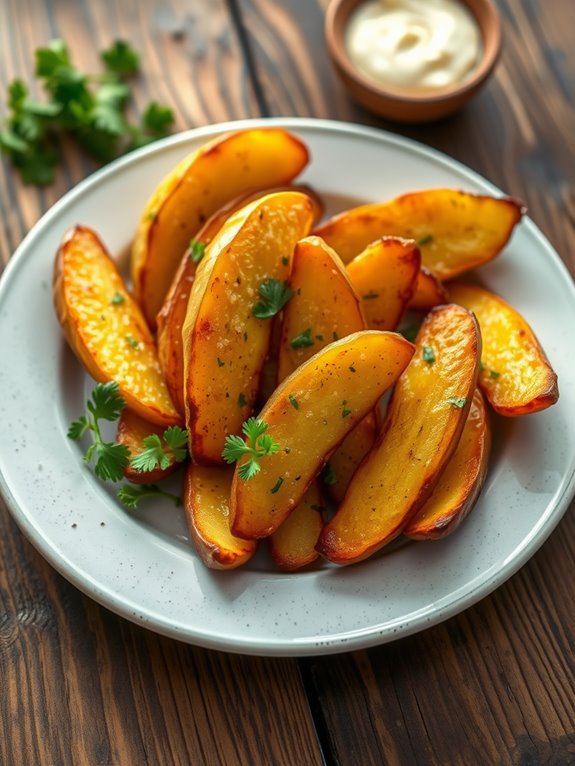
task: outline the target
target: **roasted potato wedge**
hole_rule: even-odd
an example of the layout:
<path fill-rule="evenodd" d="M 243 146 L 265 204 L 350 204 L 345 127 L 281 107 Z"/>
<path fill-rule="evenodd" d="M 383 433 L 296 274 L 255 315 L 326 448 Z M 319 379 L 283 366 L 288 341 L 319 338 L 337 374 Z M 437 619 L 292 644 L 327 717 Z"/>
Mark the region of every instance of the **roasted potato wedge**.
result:
<path fill-rule="evenodd" d="M 472 401 L 468 416 L 456 449 L 446 466 L 431 496 L 416 515 L 402 531 L 405 536 L 415 540 L 431 540 L 442 539 L 453 532 L 474 507 L 483 486 L 487 472 L 491 441 L 491 431 L 487 409 L 481 392 L 476 388 Z"/>
<path fill-rule="evenodd" d="M 417 278 L 414 292 L 408 304 L 408 309 L 427 311 L 436 306 L 444 304 L 449 302 L 447 290 L 440 280 L 428 269 L 422 265 Z"/>
<path fill-rule="evenodd" d="M 295 244 L 291 276 L 289 282 L 293 295 L 284 309 L 278 361 L 278 383 L 294 371 L 297 367 L 331 342 L 368 327 L 361 308 L 361 302 L 352 285 L 344 266 L 336 253 L 318 237 L 308 237 Z"/>
<path fill-rule="evenodd" d="M 89 374 L 98 382 L 115 381 L 128 407 L 146 420 L 164 427 L 181 423 L 181 418 L 170 397 L 161 372 L 155 344 L 141 311 L 127 289 L 117 266 L 94 231 L 84 226 L 76 226 L 66 233 L 57 252 L 54 273 L 53 291 L 56 313 L 68 343 Z"/>
<path fill-rule="evenodd" d="M 257 551 L 257 542 L 238 538 L 231 534 L 229 523 L 229 500 L 233 470 L 228 468 L 211 467 L 196 465 L 190 462 L 186 472 L 184 484 L 184 509 L 190 537 L 199 556 L 206 566 L 212 569 L 233 569 L 245 564 Z"/>
<path fill-rule="evenodd" d="M 290 515 L 269 538 L 269 545 L 271 556 L 280 569 L 287 571 L 295 571 L 307 566 L 320 557 L 315 547 L 323 525 L 323 513 L 325 509 L 321 495 L 316 483 L 312 482 L 299 504 Z"/>
<path fill-rule="evenodd" d="M 146 448 L 144 441 L 147 437 L 155 435 L 162 441 L 165 428 L 151 423 L 143 419 L 127 407 L 122 410 L 118 422 L 116 442 L 129 447 L 131 458 L 141 454 Z M 138 471 L 129 464 L 124 470 L 125 477 L 133 483 L 142 484 L 155 483 L 167 477 L 180 466 L 167 447 L 165 451 L 169 460 L 169 465 L 164 468 L 158 467 L 149 471 Z"/>
<path fill-rule="evenodd" d="M 362 306 L 370 328 L 382 330 L 395 330 L 414 292 L 420 269 L 421 258 L 419 250 L 414 241 L 395 237 L 383 237 L 367 246 L 364 250 L 347 264 L 347 273 L 352 284 L 362 301 Z"/>
<path fill-rule="evenodd" d="M 280 289 L 288 277 L 295 243 L 309 232 L 312 218 L 312 205 L 307 195 L 297 192 L 280 192 L 262 197 L 233 214 L 208 247 L 196 273 L 192 288 L 183 329 L 186 422 L 190 437 L 191 454 L 195 461 L 206 464 L 223 463 L 222 452 L 227 434 L 241 433 L 241 425 L 251 413 L 258 390 L 259 379 L 270 341 L 272 325 L 271 318 L 259 318 L 254 315 L 255 306 L 262 301 L 261 287 L 271 279 Z"/>
<path fill-rule="evenodd" d="M 398 236 L 415 240 L 421 251 L 422 263 L 441 280 L 450 279 L 495 257 L 507 243 L 524 210 L 522 204 L 511 198 L 498 198 L 448 189 L 431 189 L 403 195 L 389 202 L 363 205 L 341 213 L 313 230 L 337 251 L 346 264 L 372 242 L 383 236 Z"/>
<path fill-rule="evenodd" d="M 417 338 L 413 358 L 393 391 L 382 430 L 374 447 L 355 472 L 344 498 L 333 518 L 324 526 L 318 542 L 318 551 L 334 563 L 347 564 L 366 558 L 396 537 L 427 500 L 458 443 L 471 403 L 476 384 L 481 344 L 478 326 L 472 314 L 459 306 L 451 304 L 432 309 L 425 319 Z"/>
<path fill-rule="evenodd" d="M 276 191 L 289 190 L 304 192 L 311 200 L 314 212 L 314 222 L 321 216 L 323 205 L 317 194 L 310 187 L 300 186 L 293 186 L 273 189 L 263 192 L 259 190 L 234 199 L 214 213 L 201 228 L 184 254 L 157 318 L 157 340 L 159 361 L 171 396 L 179 412 L 183 415 L 185 411 L 184 398 L 184 367 L 182 341 L 182 329 L 186 314 L 189 297 L 197 266 L 209 244 L 231 214 L 259 197 Z"/>
<path fill-rule="evenodd" d="M 356 469 L 374 445 L 378 431 L 378 419 L 375 413 L 369 413 L 347 436 L 329 459 L 329 472 L 323 476 L 326 492 L 337 505 L 342 501 L 348 486 Z"/>
<path fill-rule="evenodd" d="M 512 417 L 537 412 L 554 404 L 559 396 L 557 377 L 533 331 L 521 314 L 499 297 L 479 286 L 453 282 L 449 287 L 450 300 L 466 308 L 474 313 L 480 325 L 483 341 L 482 363 L 479 378 L 479 386 L 490 404 L 498 414 Z"/>
<path fill-rule="evenodd" d="M 181 162 L 160 184 L 144 209 L 133 244 L 131 270 L 134 289 L 150 327 L 155 330 L 157 316 L 184 253 L 206 219 L 228 201 L 251 190 L 262 189 L 289 183 L 306 165 L 309 157 L 307 147 L 295 136 L 280 128 L 250 128 L 215 138 L 199 148 Z"/>
<path fill-rule="evenodd" d="M 265 537 L 273 533 L 299 503 L 307 488 L 345 436 L 375 405 L 381 396 L 395 381 L 408 364 L 414 347 L 397 334 L 377 331 L 363 331 L 332 343 L 300 366 L 280 384 L 259 415 L 267 425 L 269 434 L 280 446 L 280 450 L 261 459 L 261 471 L 248 480 L 241 479 L 240 468 L 245 459 L 240 460 L 235 469 L 231 498 L 232 518 L 231 530 L 238 536 L 249 538 Z"/>

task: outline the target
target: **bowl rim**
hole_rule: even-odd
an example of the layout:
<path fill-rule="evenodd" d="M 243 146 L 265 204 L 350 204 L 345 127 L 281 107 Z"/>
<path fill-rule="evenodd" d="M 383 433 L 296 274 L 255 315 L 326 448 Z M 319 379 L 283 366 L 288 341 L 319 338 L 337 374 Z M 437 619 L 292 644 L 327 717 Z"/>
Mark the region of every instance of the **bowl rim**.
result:
<path fill-rule="evenodd" d="M 385 99 L 399 103 L 415 105 L 435 105 L 458 98 L 462 95 L 475 89 L 486 79 L 495 66 L 500 56 L 502 44 L 502 25 L 499 11 L 493 0 L 459 0 L 473 15 L 479 27 L 483 45 L 482 55 L 477 65 L 463 81 L 431 91 L 410 91 L 379 84 L 359 71 L 348 56 L 343 38 L 343 34 L 351 14 L 361 4 L 370 0 L 330 0 L 325 14 L 324 30 L 327 47 L 333 62 L 347 80 L 354 82 L 373 98 Z M 489 21 L 490 34 L 486 37 L 485 26 L 475 12 L 475 4 L 482 5 Z"/>

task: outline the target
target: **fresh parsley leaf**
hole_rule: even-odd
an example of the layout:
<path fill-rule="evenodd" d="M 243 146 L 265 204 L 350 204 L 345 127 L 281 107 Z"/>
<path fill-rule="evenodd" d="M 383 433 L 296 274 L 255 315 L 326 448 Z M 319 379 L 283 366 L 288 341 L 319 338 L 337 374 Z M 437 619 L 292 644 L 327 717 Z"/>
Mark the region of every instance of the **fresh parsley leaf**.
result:
<path fill-rule="evenodd" d="M 188 434 L 186 430 L 178 426 L 170 426 L 164 431 L 163 438 L 174 456 L 175 460 L 179 462 L 183 461 L 187 455 L 188 441 Z"/>
<path fill-rule="evenodd" d="M 165 470 L 174 462 L 182 462 L 187 455 L 188 436 L 185 430 L 177 426 L 172 426 L 164 431 L 162 439 L 156 434 L 151 434 L 143 439 L 144 450 L 130 459 L 130 466 L 138 472 L 149 472 L 158 468 Z M 162 442 L 167 446 L 167 450 Z"/>
<path fill-rule="evenodd" d="M 103 51 L 100 55 L 106 69 L 117 74 L 127 76 L 136 74 L 139 68 L 140 58 L 137 52 L 126 42 L 122 40 L 116 40 L 109 49 Z"/>
<path fill-rule="evenodd" d="M 299 409 L 299 403 L 297 399 L 294 395 L 290 393 L 288 396 L 288 399 L 291 405 L 297 410 Z"/>
<path fill-rule="evenodd" d="M 422 351 L 422 357 L 425 362 L 431 365 L 435 362 L 435 354 L 432 348 L 428 346 L 423 346 Z"/>
<path fill-rule="evenodd" d="M 296 349 L 308 347 L 314 345 L 314 340 L 312 336 L 311 328 L 307 328 L 307 329 L 298 335 L 291 339 L 290 344 L 292 348 Z"/>
<path fill-rule="evenodd" d="M 114 421 L 118 419 L 122 410 L 125 406 L 125 401 L 119 393 L 119 389 L 118 385 L 115 381 L 111 381 L 104 384 L 98 383 L 92 392 L 91 399 L 87 404 L 87 408 L 96 420 L 103 419 L 110 421 Z"/>
<path fill-rule="evenodd" d="M 447 403 L 457 408 L 461 409 L 466 406 L 467 400 L 465 397 L 452 397 L 447 399 Z"/>
<path fill-rule="evenodd" d="M 142 485 L 124 485 L 118 490 L 117 497 L 127 508 L 136 509 L 141 500 L 148 497 L 162 497 L 171 500 L 179 507 L 182 503 L 181 498 L 174 494 L 163 490 L 157 484 L 146 484 Z"/>
<path fill-rule="evenodd" d="M 489 378 L 492 379 L 496 379 L 500 377 L 501 373 L 498 373 L 500 372 L 494 370 L 490 370 L 489 374 Z"/>
<path fill-rule="evenodd" d="M 172 109 L 166 106 L 161 105 L 156 102 L 151 102 L 147 107 L 142 116 L 142 128 L 151 135 L 155 137 L 160 137 L 167 134 L 175 121 L 174 113 Z"/>
<path fill-rule="evenodd" d="M 260 459 L 268 455 L 273 455 L 279 451 L 280 445 L 274 440 L 272 436 L 266 433 L 268 426 L 263 420 L 251 417 L 241 426 L 246 439 L 236 435 L 227 435 L 222 455 L 225 461 L 231 464 L 247 456 L 247 461 L 241 464 L 238 469 L 239 476 L 246 481 L 252 478 L 261 470 Z"/>
<path fill-rule="evenodd" d="M 89 421 L 85 416 L 81 416 L 79 419 L 71 423 L 68 430 L 67 435 L 69 439 L 76 440 L 80 439 L 89 428 Z"/>
<path fill-rule="evenodd" d="M 120 305 L 124 303 L 125 302 L 125 298 L 123 294 L 119 292 L 115 292 L 110 300 L 111 304 L 116 305 Z"/>
<path fill-rule="evenodd" d="M 270 491 L 272 495 L 273 494 L 276 494 L 280 489 L 284 482 L 284 478 L 279 476 L 276 482 Z"/>
<path fill-rule="evenodd" d="M 293 292 L 289 288 L 286 283 L 273 278 L 265 279 L 259 287 L 259 292 L 262 300 L 255 304 L 252 309 L 252 312 L 255 317 L 261 319 L 267 319 L 272 317 L 279 313 L 289 299 L 293 296 Z"/>
<path fill-rule="evenodd" d="M 417 240 L 417 245 L 420 246 L 424 246 L 431 243 L 433 240 L 433 235 L 429 234 Z"/>

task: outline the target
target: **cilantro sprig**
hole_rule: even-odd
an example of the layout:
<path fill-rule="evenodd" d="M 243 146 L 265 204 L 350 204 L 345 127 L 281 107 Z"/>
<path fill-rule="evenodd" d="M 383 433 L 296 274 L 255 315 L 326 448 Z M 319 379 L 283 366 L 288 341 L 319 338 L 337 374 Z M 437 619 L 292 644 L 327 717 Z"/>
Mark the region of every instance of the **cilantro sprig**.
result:
<path fill-rule="evenodd" d="M 14 80 L 8 87 L 8 115 L 0 124 L 0 150 L 8 155 L 26 184 L 49 185 L 54 179 L 54 169 L 59 159 L 58 138 L 64 136 L 72 138 L 81 148 L 100 162 L 107 162 L 122 153 L 146 144 L 168 133 L 174 119 L 172 110 L 156 103 L 148 104 L 138 124 L 130 123 L 124 113 L 132 90 L 125 79 L 138 73 L 139 57 L 127 42 L 118 41 L 100 54 L 106 71 L 98 74 L 83 73 L 73 65 L 68 48 L 62 39 L 54 39 L 46 47 L 35 50 L 35 75 L 48 99 L 40 101 L 31 97 L 28 86 L 20 79 Z"/>
<path fill-rule="evenodd" d="M 143 498 L 154 497 L 163 497 L 173 501 L 179 507 L 182 503 L 181 498 L 174 494 L 161 489 L 158 485 L 154 484 L 135 485 L 131 484 L 125 484 L 117 492 L 118 499 L 128 508 L 135 509 Z"/>
<path fill-rule="evenodd" d="M 267 434 L 268 425 L 265 421 L 251 417 L 242 426 L 242 431 L 246 438 L 236 435 L 227 435 L 222 456 L 227 463 L 231 464 L 246 456 L 250 458 L 240 466 L 238 471 L 241 478 L 246 481 L 252 478 L 261 470 L 260 459 L 268 455 L 272 455 L 278 452 L 281 448 L 271 435 Z"/>
<path fill-rule="evenodd" d="M 167 450 L 162 443 L 162 439 L 155 433 L 143 438 L 144 450 L 130 459 L 130 467 L 139 472 L 149 472 L 158 468 L 163 470 L 169 467 L 173 461 L 180 462 L 184 460 L 187 455 L 187 449 L 188 437 L 186 431 L 178 426 L 171 426 L 163 432 L 163 440 L 167 446 Z"/>
<path fill-rule="evenodd" d="M 130 453 L 128 446 L 112 442 L 105 442 L 102 436 L 99 423 L 100 420 L 113 421 L 118 419 L 122 410 L 125 406 L 125 400 L 120 396 L 117 383 L 112 381 L 104 384 L 99 384 L 95 387 L 87 404 L 88 415 L 82 416 L 70 425 L 67 435 L 71 440 L 79 440 L 88 430 L 93 436 L 93 442 L 88 448 L 84 456 L 84 462 L 89 463 L 95 458 L 94 472 L 101 480 L 120 481 L 123 477 L 123 472 L 129 463 Z"/>
<path fill-rule="evenodd" d="M 267 319 L 272 317 L 279 313 L 284 306 L 293 295 L 292 291 L 285 282 L 282 282 L 274 278 L 269 278 L 260 283 L 259 290 L 261 300 L 256 303 L 252 308 L 252 312 L 255 317 L 261 319 Z"/>

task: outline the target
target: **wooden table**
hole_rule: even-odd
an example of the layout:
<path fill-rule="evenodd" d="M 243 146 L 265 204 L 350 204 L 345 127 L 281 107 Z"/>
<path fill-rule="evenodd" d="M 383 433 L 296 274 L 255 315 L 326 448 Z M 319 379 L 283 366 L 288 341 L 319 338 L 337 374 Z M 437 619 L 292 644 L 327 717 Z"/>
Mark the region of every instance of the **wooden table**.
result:
<path fill-rule="evenodd" d="M 572 507 L 540 552 L 499 590 L 457 617 L 417 635 L 376 648 L 322 658 L 288 659 L 245 657 L 205 650 L 164 638 L 121 619 L 83 595 L 51 569 L 20 532 L 0 500 L 0 762 L 5 766 L 139 764 L 560 764 L 575 763 L 575 579 L 573 575 L 575 520 Z M 69 43 L 75 62 L 86 70 L 97 66 L 97 52 L 117 38 L 129 39 L 143 55 L 142 76 L 135 87 L 137 109 L 152 98 L 173 105 L 180 129 L 236 118 L 277 115 L 326 117 L 379 126 L 436 147 L 477 170 L 508 193 L 520 197 L 573 273 L 575 266 L 575 65 L 572 0 L 499 0 L 506 46 L 496 74 L 484 92 L 461 114 L 435 125 L 405 128 L 379 121 L 353 105 L 334 77 L 322 41 L 324 3 L 317 0 L 82 0 L 2 0 L 0 7 L 0 79 L 3 89 L 15 77 L 33 80 L 33 49 L 60 35 Z M 24 186 L 4 159 L 0 178 L 0 260 L 4 265 L 31 226 L 53 202 L 96 167 L 69 145 L 55 184 L 45 189 Z"/>

